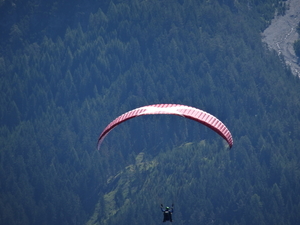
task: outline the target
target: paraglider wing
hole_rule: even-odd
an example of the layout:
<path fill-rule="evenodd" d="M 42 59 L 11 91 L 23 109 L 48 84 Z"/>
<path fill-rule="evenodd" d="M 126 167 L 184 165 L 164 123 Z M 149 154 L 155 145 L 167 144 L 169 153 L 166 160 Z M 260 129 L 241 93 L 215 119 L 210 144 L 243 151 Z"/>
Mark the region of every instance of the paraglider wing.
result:
<path fill-rule="evenodd" d="M 196 108 L 188 106 L 175 104 L 157 104 L 155 105 L 151 105 L 138 108 L 135 109 L 123 114 L 112 121 L 103 131 L 100 135 L 98 139 L 98 150 L 106 135 L 115 127 L 121 123 L 130 119 L 140 116 L 144 115 L 159 114 L 169 114 L 176 115 L 191 119 L 203 124 L 213 130 L 226 140 L 230 148 L 233 146 L 233 140 L 232 136 L 230 132 L 227 128 L 222 122 L 212 115 L 206 112 Z"/>

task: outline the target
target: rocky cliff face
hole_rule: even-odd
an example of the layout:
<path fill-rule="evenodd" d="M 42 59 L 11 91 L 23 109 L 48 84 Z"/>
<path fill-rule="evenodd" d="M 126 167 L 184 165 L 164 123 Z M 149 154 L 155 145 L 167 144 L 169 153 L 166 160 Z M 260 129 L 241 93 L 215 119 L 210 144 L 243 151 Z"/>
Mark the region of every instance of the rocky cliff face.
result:
<path fill-rule="evenodd" d="M 278 55 L 282 55 L 284 59 L 286 64 L 289 65 L 294 75 L 300 76 L 300 67 L 299 60 L 294 51 L 293 46 L 294 41 L 298 39 L 299 35 L 296 30 L 296 28 L 300 21 L 300 0 L 289 0 L 285 3 L 289 6 L 284 16 L 277 16 L 272 20 L 271 24 L 263 33 L 263 41 L 267 43 L 270 48 L 276 50 L 278 53 Z"/>

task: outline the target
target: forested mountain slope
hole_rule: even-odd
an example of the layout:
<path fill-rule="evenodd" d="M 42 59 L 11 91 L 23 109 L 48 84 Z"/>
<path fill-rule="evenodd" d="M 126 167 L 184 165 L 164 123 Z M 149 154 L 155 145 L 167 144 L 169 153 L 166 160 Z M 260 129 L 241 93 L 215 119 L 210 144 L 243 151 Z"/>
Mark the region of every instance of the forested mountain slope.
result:
<path fill-rule="evenodd" d="M 158 224 L 162 218 L 158 204 L 175 202 L 174 223 L 179 224 L 300 224 L 299 146 L 300 122 L 299 81 L 286 66 L 282 64 L 276 53 L 270 52 L 262 42 L 260 34 L 270 22 L 276 9 L 282 11 L 282 1 L 274 0 L 205 1 L 197 0 L 99 1 L 87 0 L 84 5 L 78 1 L 25 1 L 0 1 L 1 46 L 0 65 L 1 83 L 0 138 L 0 224 Z M 128 121 L 112 131 L 102 144 L 100 152 L 96 150 L 97 138 L 104 127 L 117 116 L 133 108 L 156 103 L 175 103 L 193 106 L 205 110 L 220 119 L 230 130 L 234 139 L 234 146 L 230 151 L 218 135 L 198 123 L 174 116 L 149 116 Z"/>

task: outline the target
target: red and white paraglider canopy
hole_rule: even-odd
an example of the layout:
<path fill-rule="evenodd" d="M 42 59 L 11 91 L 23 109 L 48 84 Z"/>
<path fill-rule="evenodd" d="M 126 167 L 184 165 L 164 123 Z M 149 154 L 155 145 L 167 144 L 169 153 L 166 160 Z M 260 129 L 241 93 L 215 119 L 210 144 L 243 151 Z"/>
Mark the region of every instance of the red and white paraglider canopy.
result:
<path fill-rule="evenodd" d="M 226 140 L 230 148 L 233 146 L 233 140 L 232 136 L 230 132 L 227 128 L 222 122 L 212 115 L 206 112 L 196 108 L 188 106 L 175 104 L 157 104 L 155 105 L 150 105 L 138 108 L 125 113 L 113 120 L 103 131 L 100 135 L 98 139 L 98 150 L 106 135 L 115 127 L 125 121 L 139 116 L 157 114 L 169 114 L 176 115 L 191 119 L 196 121 L 212 129 L 213 130 Z"/>

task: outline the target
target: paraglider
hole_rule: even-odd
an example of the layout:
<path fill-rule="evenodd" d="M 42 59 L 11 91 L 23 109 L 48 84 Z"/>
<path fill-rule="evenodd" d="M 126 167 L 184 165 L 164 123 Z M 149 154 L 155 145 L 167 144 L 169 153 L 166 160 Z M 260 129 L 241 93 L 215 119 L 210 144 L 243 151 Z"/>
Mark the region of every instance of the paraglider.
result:
<path fill-rule="evenodd" d="M 145 115 L 162 114 L 169 114 L 176 115 L 191 119 L 204 125 L 208 127 L 213 130 L 226 140 L 230 148 L 233 146 L 233 140 L 232 136 L 230 132 L 224 124 L 218 119 L 212 115 L 206 112 L 196 108 L 184 105 L 174 104 L 156 104 L 154 105 L 150 105 L 138 108 L 125 113 L 115 119 L 110 123 L 107 126 L 100 135 L 98 139 L 98 143 L 97 147 L 99 149 L 102 142 L 105 137 L 113 128 L 122 123 L 128 120 L 136 117 Z"/>
<path fill-rule="evenodd" d="M 170 221 L 170 222 L 174 221 L 172 219 L 172 215 L 174 211 L 173 209 L 174 205 L 175 204 L 172 204 L 172 208 L 170 208 L 167 206 L 164 210 L 163 208 L 163 204 L 161 204 L 161 210 L 163 213 L 163 220 L 162 222 Z"/>

